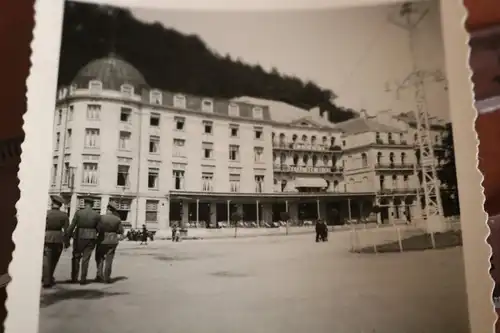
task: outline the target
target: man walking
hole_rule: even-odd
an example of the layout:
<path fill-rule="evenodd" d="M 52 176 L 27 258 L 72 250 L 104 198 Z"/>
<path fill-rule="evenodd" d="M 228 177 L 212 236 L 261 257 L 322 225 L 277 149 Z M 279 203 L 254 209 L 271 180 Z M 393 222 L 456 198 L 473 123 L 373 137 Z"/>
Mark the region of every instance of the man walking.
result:
<path fill-rule="evenodd" d="M 99 234 L 99 242 L 96 251 L 97 271 L 96 282 L 111 283 L 112 266 L 114 257 L 119 241 L 119 235 L 123 234 L 124 230 L 120 218 L 116 215 L 117 207 L 111 203 L 107 207 L 107 211 L 105 215 L 101 216 L 99 223 L 97 227 Z"/>
<path fill-rule="evenodd" d="M 100 220 L 100 215 L 93 210 L 93 200 L 89 198 L 85 198 L 84 201 L 85 207 L 82 209 L 76 212 L 67 233 L 67 239 L 73 238 L 73 250 L 71 276 L 71 283 L 77 283 L 80 270 L 80 261 L 81 263 L 81 267 L 80 284 L 83 285 L 87 284 L 88 267 L 92 253 L 96 245 L 97 235 L 97 226 Z"/>
<path fill-rule="evenodd" d="M 54 273 L 64 247 L 65 248 L 69 246 L 65 240 L 64 236 L 69 224 L 69 218 L 67 214 L 60 210 L 65 201 L 59 196 L 53 195 L 55 196 L 51 196 L 51 209 L 47 211 L 46 220 L 46 227 L 44 245 L 42 278 L 43 288 L 50 288 L 55 284 Z"/>

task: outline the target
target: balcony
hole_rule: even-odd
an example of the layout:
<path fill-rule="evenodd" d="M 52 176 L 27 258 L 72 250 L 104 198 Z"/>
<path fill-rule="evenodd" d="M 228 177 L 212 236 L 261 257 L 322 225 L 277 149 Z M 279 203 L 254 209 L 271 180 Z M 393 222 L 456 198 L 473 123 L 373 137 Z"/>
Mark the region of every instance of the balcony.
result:
<path fill-rule="evenodd" d="M 376 163 L 375 165 L 375 169 L 378 170 L 412 170 L 414 169 L 414 165 L 413 164 L 405 163 Z"/>
<path fill-rule="evenodd" d="M 417 193 L 417 189 L 413 188 L 393 188 L 391 189 L 382 189 L 378 190 L 378 193 L 382 195 L 413 195 Z"/>
<path fill-rule="evenodd" d="M 273 149 L 282 150 L 306 151 L 325 152 L 329 152 L 333 153 L 342 151 L 342 148 L 340 146 L 323 144 L 296 143 L 277 142 L 273 142 Z"/>
<path fill-rule="evenodd" d="M 402 140 L 398 141 L 392 139 L 390 140 L 385 141 L 381 139 L 376 139 L 375 144 L 376 145 L 383 145 L 388 146 L 403 147 L 410 146 L 410 145 L 406 140 Z"/>
<path fill-rule="evenodd" d="M 345 168 L 341 167 L 334 167 L 302 166 L 294 166 L 274 164 L 273 167 L 274 172 L 292 173 L 313 174 L 342 174 Z"/>

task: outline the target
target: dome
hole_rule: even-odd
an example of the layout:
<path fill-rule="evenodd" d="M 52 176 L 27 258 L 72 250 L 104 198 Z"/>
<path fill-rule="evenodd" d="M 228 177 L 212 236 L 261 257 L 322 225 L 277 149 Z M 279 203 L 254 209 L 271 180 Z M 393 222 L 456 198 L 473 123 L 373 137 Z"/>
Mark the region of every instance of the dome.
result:
<path fill-rule="evenodd" d="M 110 56 L 92 61 L 82 68 L 71 83 L 79 88 L 87 88 L 90 81 L 95 80 L 102 82 L 102 89 L 107 90 L 113 90 L 120 91 L 122 84 L 128 84 L 133 86 L 136 93 L 139 93 L 142 88 L 147 86 L 144 76 L 133 66 L 127 62 L 112 55 Z"/>

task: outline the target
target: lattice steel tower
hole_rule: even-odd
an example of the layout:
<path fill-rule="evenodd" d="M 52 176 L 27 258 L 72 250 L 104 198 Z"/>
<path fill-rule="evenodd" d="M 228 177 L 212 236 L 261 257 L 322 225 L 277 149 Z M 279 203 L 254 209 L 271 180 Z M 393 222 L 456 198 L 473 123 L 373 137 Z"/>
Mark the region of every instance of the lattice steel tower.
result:
<path fill-rule="evenodd" d="M 433 146 L 425 88 L 425 81 L 429 79 L 436 81 L 442 80 L 435 73 L 422 71 L 418 69 L 415 57 L 415 48 L 414 44 L 415 34 L 415 29 L 429 11 L 425 5 L 408 2 L 401 5 L 397 13 L 389 16 L 389 21 L 395 25 L 408 31 L 409 35 L 409 48 L 411 56 L 412 68 L 411 72 L 397 89 L 397 92 L 408 87 L 413 87 L 415 92 L 415 103 L 416 108 L 414 112 L 416 120 L 417 130 L 417 139 L 420 152 L 420 168 L 422 175 L 422 180 L 424 200 L 423 214 L 426 221 L 426 228 L 428 232 L 440 232 L 445 230 L 445 223 L 440 192 L 440 184 L 436 170 L 436 163 Z M 417 204 L 421 207 L 420 198 L 417 198 Z"/>

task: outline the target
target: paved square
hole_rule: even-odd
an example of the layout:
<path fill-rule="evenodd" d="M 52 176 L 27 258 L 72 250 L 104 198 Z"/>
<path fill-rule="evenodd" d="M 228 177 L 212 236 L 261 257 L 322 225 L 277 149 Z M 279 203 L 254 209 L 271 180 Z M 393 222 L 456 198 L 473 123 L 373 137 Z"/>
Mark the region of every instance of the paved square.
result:
<path fill-rule="evenodd" d="M 232 333 L 236 332 L 301 333 L 417 333 L 468 332 L 467 310 L 462 252 L 460 248 L 404 254 L 362 255 L 348 253 L 348 232 L 332 233 L 328 243 L 315 243 L 312 235 L 280 236 L 240 239 L 189 241 L 178 243 L 159 241 L 140 247 L 138 243 L 124 242 L 119 247 L 113 273 L 118 280 L 112 285 L 91 284 L 87 286 L 59 284 L 53 290 L 41 292 L 40 333 L 98 333 L 103 332 L 140 333 Z M 70 273 L 70 250 L 63 255 L 55 277 L 59 280 L 66 280 Z M 91 262 L 90 278 L 95 277 L 95 263 Z"/>

